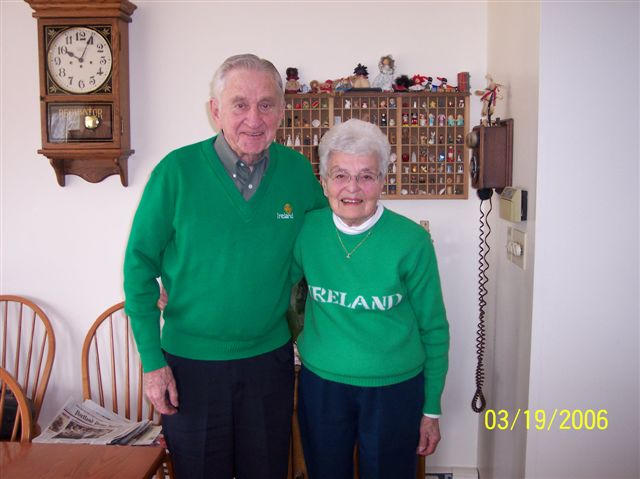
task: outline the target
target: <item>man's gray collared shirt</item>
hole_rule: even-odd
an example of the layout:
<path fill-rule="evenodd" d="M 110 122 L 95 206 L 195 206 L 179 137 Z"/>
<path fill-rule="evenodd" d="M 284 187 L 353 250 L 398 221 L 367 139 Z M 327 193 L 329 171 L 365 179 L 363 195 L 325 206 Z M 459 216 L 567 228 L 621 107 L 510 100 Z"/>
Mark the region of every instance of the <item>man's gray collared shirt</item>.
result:
<path fill-rule="evenodd" d="M 267 168 L 269 159 L 268 149 L 265 149 L 260 155 L 260 157 L 253 165 L 252 171 L 245 162 L 239 159 L 238 155 L 231 149 L 222 132 L 216 138 L 214 144 L 214 148 L 224 167 L 232 179 L 245 200 L 249 200 L 256 191 Z"/>

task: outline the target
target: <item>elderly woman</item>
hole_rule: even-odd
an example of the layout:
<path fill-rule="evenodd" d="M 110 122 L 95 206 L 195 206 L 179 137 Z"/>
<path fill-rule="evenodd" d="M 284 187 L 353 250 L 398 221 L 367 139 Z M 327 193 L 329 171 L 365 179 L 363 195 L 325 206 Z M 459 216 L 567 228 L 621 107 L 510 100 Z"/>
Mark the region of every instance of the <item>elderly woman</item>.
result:
<path fill-rule="evenodd" d="M 440 401 L 448 365 L 449 334 L 434 251 L 429 234 L 414 222 L 388 210 L 378 203 L 389 161 L 390 145 L 376 125 L 353 119 L 330 129 L 319 144 L 321 182 L 331 207 L 309 213 L 294 248 L 293 281 L 305 274 L 309 287 L 304 327 L 298 339 L 298 347 L 303 366 L 300 374 L 298 412 L 305 458 L 311 479 L 353 478 L 353 449 L 358 443 L 360 476 L 364 478 L 415 478 L 416 454 L 432 454 L 440 438 L 438 418 L 441 412 Z"/>

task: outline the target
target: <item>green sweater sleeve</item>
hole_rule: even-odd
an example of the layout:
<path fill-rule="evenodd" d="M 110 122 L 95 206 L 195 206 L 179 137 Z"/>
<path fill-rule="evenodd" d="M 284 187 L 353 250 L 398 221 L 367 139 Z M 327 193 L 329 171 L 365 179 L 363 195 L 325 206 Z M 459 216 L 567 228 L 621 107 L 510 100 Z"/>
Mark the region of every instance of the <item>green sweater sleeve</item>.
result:
<path fill-rule="evenodd" d="M 408 273 L 406 282 L 408 291 L 408 299 L 418 319 L 419 330 L 426 357 L 424 370 L 425 384 L 425 401 L 422 412 L 429 414 L 441 414 L 441 406 L 440 401 L 448 368 L 449 330 L 442 295 L 437 263 L 430 235 L 428 234 L 421 248 L 417 248 L 413 270 Z"/>
<path fill-rule="evenodd" d="M 130 317 L 132 329 L 145 372 L 153 371 L 166 365 L 160 342 L 160 326 L 159 321 L 160 313 L 156 305 L 159 294 L 157 279 L 161 274 L 163 253 L 173 234 L 172 222 L 174 214 L 174 197 L 172 193 L 171 178 L 166 173 L 165 164 L 161 163 L 153 172 L 146 186 L 134 218 L 124 260 L 124 271 L 125 311 Z"/>

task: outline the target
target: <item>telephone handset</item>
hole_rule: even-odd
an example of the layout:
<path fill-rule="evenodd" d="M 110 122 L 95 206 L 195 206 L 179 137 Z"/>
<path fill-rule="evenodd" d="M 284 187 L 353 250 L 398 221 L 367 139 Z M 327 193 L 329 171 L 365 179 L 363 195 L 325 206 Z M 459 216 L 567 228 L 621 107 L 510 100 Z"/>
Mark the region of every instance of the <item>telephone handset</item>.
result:
<path fill-rule="evenodd" d="M 488 280 L 487 271 L 489 267 L 487 256 L 490 251 L 488 240 L 491 230 L 488 219 L 492 209 L 491 197 L 494 189 L 499 193 L 512 182 L 513 130 L 513 119 L 502 120 L 496 119 L 493 123 L 490 116 L 487 124 L 475 126 L 466 138 L 467 145 L 471 150 L 470 171 L 472 187 L 476 189 L 480 200 L 479 270 L 478 293 L 479 317 L 476 341 L 477 363 L 475 376 L 476 388 L 471 404 L 472 410 L 478 413 L 482 412 L 486 406 L 486 400 L 482 391 L 484 380 L 484 354 L 486 342 L 485 323 L 485 297 L 487 293 L 486 284 Z M 488 201 L 488 208 L 484 208 L 485 201 Z"/>

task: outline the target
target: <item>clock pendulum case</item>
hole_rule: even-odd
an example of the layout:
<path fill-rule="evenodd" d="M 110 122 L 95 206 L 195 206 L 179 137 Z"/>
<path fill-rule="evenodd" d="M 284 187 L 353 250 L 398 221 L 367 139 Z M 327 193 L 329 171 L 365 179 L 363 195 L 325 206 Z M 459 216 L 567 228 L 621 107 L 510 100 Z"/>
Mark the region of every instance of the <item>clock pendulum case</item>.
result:
<path fill-rule="evenodd" d="M 33 16 L 37 18 L 40 88 L 42 148 L 37 152 L 49 158 L 60 186 L 65 186 L 65 175 L 74 174 L 94 184 L 111 175 L 118 174 L 124 187 L 128 185 L 127 160 L 133 153 L 130 142 L 129 105 L 128 28 L 135 5 L 127 0 L 80 1 L 76 0 L 26 0 L 34 11 Z"/>

